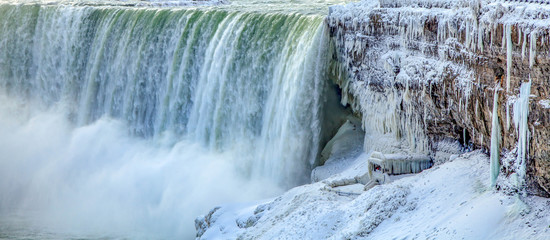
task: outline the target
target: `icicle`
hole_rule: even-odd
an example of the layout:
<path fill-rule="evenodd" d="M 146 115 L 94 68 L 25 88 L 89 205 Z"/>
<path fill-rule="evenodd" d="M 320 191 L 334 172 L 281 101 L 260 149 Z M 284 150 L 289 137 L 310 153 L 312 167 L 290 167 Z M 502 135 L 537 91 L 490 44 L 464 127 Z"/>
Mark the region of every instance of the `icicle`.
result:
<path fill-rule="evenodd" d="M 522 57 L 522 61 L 524 59 L 525 55 L 526 47 L 527 37 L 527 33 L 523 33 L 522 51 L 521 53 Z"/>
<path fill-rule="evenodd" d="M 534 64 L 536 56 L 537 38 L 537 32 L 535 31 L 533 31 L 530 36 L 531 37 L 530 42 L 530 47 L 529 64 L 530 68 L 532 68 Z"/>
<path fill-rule="evenodd" d="M 482 133 L 480 136 L 480 142 L 484 142 L 484 136 Z"/>
<path fill-rule="evenodd" d="M 464 146 L 467 146 L 466 137 L 466 128 L 463 128 L 463 140 Z"/>
<path fill-rule="evenodd" d="M 510 117 L 509 111 L 510 107 L 509 108 L 509 103 L 510 102 L 506 101 L 506 128 L 504 129 L 508 130 L 509 129 Z"/>
<path fill-rule="evenodd" d="M 491 141 L 490 154 L 490 173 L 491 187 L 496 187 L 496 181 L 500 171 L 500 165 L 499 161 L 500 153 L 500 145 L 501 137 L 499 121 L 498 114 L 498 87 L 495 87 L 493 108 L 492 117 Z"/>
<path fill-rule="evenodd" d="M 517 29 L 518 33 L 517 35 L 518 39 L 517 38 L 518 46 L 521 41 L 521 38 L 522 34 L 521 27 L 520 29 L 518 25 Z"/>
<path fill-rule="evenodd" d="M 438 27 L 437 36 L 438 42 L 443 43 L 447 37 L 446 38 L 447 32 L 446 34 L 447 26 L 446 22 L 447 21 L 443 20 L 442 21 L 438 23 Z"/>
<path fill-rule="evenodd" d="M 503 25 L 502 36 L 502 42 L 501 47 L 502 45 L 502 49 L 504 52 L 506 45 L 506 40 L 507 26 Z"/>
<path fill-rule="evenodd" d="M 475 115 L 477 119 L 479 117 L 478 108 L 479 104 L 479 100 L 477 99 L 476 98 L 476 103 L 474 109 Z"/>
<path fill-rule="evenodd" d="M 491 35 L 491 42 L 489 44 L 490 47 L 493 48 L 493 42 L 495 39 L 496 29 L 496 25 L 497 24 L 493 23 L 492 28 L 494 30 L 490 31 Z"/>
<path fill-rule="evenodd" d="M 511 76 L 512 56 L 512 48 L 513 48 L 511 36 L 511 25 L 507 25 L 506 28 L 506 36 L 507 44 L 506 42 L 507 52 L 507 69 L 506 86 L 506 90 L 507 92 L 510 91 L 510 80 Z"/>
<path fill-rule="evenodd" d="M 481 24 L 479 24 L 478 29 L 478 33 L 477 46 L 480 52 L 483 52 L 484 48 L 484 44 L 483 40 L 484 34 L 484 29 Z"/>
<path fill-rule="evenodd" d="M 528 141 L 529 137 L 528 124 L 529 104 L 529 100 L 531 84 L 531 80 L 529 77 L 529 82 L 521 84 L 521 86 L 519 99 L 514 103 L 514 123 L 516 130 L 518 134 L 517 155 L 516 162 L 515 162 L 518 175 L 518 180 L 517 185 L 520 189 L 524 184 L 526 172 L 526 160 L 528 156 Z"/>
<path fill-rule="evenodd" d="M 466 37 L 465 42 L 466 48 L 470 49 L 471 36 L 470 29 L 470 24 L 468 21 L 466 24 Z"/>

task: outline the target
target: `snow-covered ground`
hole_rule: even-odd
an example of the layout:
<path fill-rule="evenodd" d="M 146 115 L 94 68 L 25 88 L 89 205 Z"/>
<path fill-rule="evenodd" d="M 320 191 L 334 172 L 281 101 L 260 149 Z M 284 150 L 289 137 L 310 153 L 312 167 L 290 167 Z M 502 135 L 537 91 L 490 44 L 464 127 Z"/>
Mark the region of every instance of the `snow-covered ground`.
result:
<path fill-rule="evenodd" d="M 196 222 L 198 228 L 206 231 L 199 231 L 202 239 L 408 239 L 550 239 L 550 200 L 534 196 L 522 197 L 507 195 L 490 188 L 489 167 L 489 158 L 480 150 L 451 157 L 449 161 L 415 175 L 407 175 L 388 184 L 379 185 L 367 191 L 362 191 L 362 184 L 351 184 L 340 192 L 330 187 L 332 182 L 345 178 L 351 178 L 360 173 L 361 166 L 365 166 L 365 154 L 361 155 L 343 172 L 323 181 L 294 188 L 279 197 L 259 202 L 224 205 L 211 211 L 208 215 L 199 217 Z"/>

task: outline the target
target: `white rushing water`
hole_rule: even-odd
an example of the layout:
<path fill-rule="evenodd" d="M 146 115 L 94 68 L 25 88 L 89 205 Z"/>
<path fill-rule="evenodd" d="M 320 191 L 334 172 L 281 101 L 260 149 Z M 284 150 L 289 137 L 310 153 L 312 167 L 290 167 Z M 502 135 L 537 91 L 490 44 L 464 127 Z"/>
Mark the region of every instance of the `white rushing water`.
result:
<path fill-rule="evenodd" d="M 189 238 L 194 235 L 193 218 L 218 204 L 239 201 L 249 201 L 273 196 L 288 188 L 308 181 L 310 169 L 315 166 L 323 131 L 323 93 L 326 89 L 327 37 L 322 16 L 296 13 L 233 11 L 229 7 L 181 8 L 155 8 L 61 4 L 13 4 L 2 0 L 0 10 L 0 157 L 0 237 L 34 239 L 120 237 L 141 238 Z M 14 219 L 26 219 L 24 224 L 14 223 Z"/>

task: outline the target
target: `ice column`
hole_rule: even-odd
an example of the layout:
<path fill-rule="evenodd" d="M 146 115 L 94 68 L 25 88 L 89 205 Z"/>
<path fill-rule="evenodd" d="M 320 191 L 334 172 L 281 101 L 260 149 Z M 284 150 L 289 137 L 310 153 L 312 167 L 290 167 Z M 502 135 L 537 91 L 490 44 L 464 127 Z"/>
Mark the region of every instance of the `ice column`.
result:
<path fill-rule="evenodd" d="M 513 48 L 511 34 L 511 25 L 507 25 L 506 28 L 505 35 L 506 33 L 506 37 L 507 57 L 507 67 L 506 86 L 506 91 L 508 92 L 510 89 L 510 78 L 512 62 L 512 50 Z"/>
<path fill-rule="evenodd" d="M 527 153 L 529 142 L 529 134 L 528 127 L 529 101 L 530 92 L 531 84 L 530 78 L 528 83 L 522 83 L 520 91 L 520 96 L 518 100 L 514 103 L 514 123 L 516 130 L 518 134 L 517 155 L 516 162 L 515 161 L 518 177 L 518 187 L 521 187 L 523 185 L 526 173 L 526 160 L 528 155 Z"/>
<path fill-rule="evenodd" d="M 525 57 L 526 47 L 527 36 L 527 33 L 524 32 L 523 34 L 522 49 L 521 53 L 522 57 L 522 61 Z"/>
<path fill-rule="evenodd" d="M 491 185 L 493 188 L 496 184 L 496 182 L 500 169 L 499 159 L 500 153 L 500 148 L 499 150 L 501 138 L 499 119 L 498 116 L 498 87 L 495 87 L 494 98 L 492 117 L 491 141 L 490 156 L 490 171 Z"/>
<path fill-rule="evenodd" d="M 534 31 L 530 34 L 530 46 L 529 65 L 531 69 L 533 67 L 536 55 L 537 37 L 537 33 L 538 32 Z"/>

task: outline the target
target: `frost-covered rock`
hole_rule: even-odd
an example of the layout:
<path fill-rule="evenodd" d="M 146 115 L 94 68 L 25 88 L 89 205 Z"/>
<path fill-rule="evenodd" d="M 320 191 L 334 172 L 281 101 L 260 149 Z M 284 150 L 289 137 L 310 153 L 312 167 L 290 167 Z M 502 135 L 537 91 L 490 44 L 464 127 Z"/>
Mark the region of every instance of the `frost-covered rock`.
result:
<path fill-rule="evenodd" d="M 550 34 L 548 22 L 550 15 L 550 6 L 512 1 L 447 1 L 443 0 L 419 1 L 414 0 L 394 1 L 364 1 L 357 3 L 332 7 L 327 18 L 338 64 L 333 64 L 333 77 L 343 90 L 342 103 L 350 106 L 361 118 L 366 133 L 376 133 L 365 139 L 365 150 L 391 149 L 395 152 L 407 152 L 430 154 L 434 157 L 436 143 L 446 139 L 459 140 L 465 149 L 480 148 L 490 149 L 494 89 L 503 88 L 499 93 L 497 114 L 501 126 L 500 130 L 502 138 L 499 155 L 512 151 L 519 144 L 530 142 L 515 153 L 525 156 L 525 176 L 529 192 L 543 194 L 537 186 L 550 193 L 550 114 L 544 104 L 550 97 L 546 76 L 550 74 L 548 50 L 550 46 Z M 523 132 L 511 125 L 521 111 L 513 111 L 520 94 L 520 86 L 531 79 L 530 96 L 524 104 L 528 110 L 526 127 Z M 506 168 L 507 174 L 521 173 L 523 168 Z"/>
<path fill-rule="evenodd" d="M 201 237 L 208 228 L 216 221 L 217 217 L 218 216 L 214 214 L 221 208 L 219 207 L 215 207 L 206 215 L 197 217 L 195 220 L 195 227 L 197 231 L 196 237 Z"/>
<path fill-rule="evenodd" d="M 379 169 L 382 172 L 393 175 L 407 174 L 418 173 L 425 169 L 430 168 L 433 164 L 432 159 L 428 156 L 420 154 L 385 154 L 374 152 L 371 156 L 368 161 L 369 166 L 369 175 L 372 175 L 372 173 L 375 169 Z"/>

